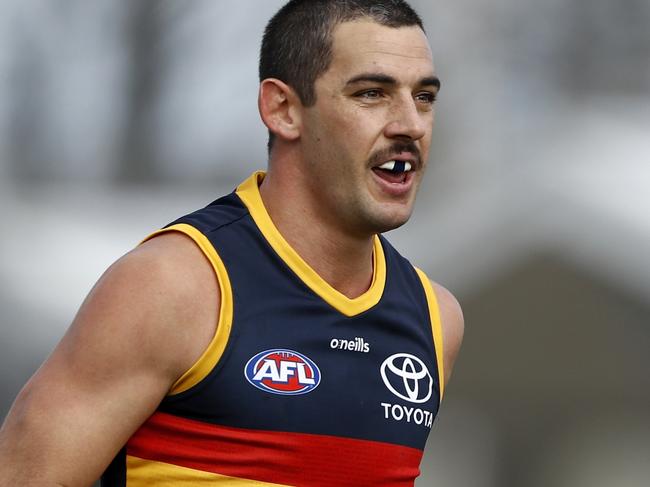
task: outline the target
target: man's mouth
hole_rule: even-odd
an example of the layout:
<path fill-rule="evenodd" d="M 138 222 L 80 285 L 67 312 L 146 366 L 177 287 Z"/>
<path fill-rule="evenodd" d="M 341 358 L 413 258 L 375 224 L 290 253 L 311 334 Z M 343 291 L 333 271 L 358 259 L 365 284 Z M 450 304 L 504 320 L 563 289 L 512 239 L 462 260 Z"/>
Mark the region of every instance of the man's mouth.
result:
<path fill-rule="evenodd" d="M 372 168 L 373 171 L 381 178 L 390 183 L 396 184 L 405 183 L 409 175 L 413 171 L 413 166 L 411 162 L 402 160 L 391 160 Z"/>
<path fill-rule="evenodd" d="M 412 169 L 412 165 L 409 161 L 393 160 L 385 163 L 377 167 L 379 169 L 387 171 L 394 173 L 402 173 L 410 171 Z"/>

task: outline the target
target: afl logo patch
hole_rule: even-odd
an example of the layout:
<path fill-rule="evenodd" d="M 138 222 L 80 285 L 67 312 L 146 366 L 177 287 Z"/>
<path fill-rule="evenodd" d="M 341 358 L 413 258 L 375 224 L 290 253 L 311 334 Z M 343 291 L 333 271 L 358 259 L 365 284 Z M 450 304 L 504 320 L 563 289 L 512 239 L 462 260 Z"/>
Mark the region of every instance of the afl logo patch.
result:
<path fill-rule="evenodd" d="M 401 399 L 414 403 L 422 404 L 426 402 L 430 399 L 432 394 L 433 380 L 424 362 L 417 357 L 413 355 L 405 353 L 398 353 L 387 358 L 383 363 L 380 370 L 382 378 L 386 386 L 393 394 Z"/>
<path fill-rule="evenodd" d="M 282 395 L 297 395 L 309 393 L 319 385 L 321 378 L 320 370 L 314 362 L 304 355 L 294 351 L 285 349 L 272 349 L 258 353 L 247 362 L 244 369 L 245 376 L 249 383 L 259 389 L 270 393 Z"/>

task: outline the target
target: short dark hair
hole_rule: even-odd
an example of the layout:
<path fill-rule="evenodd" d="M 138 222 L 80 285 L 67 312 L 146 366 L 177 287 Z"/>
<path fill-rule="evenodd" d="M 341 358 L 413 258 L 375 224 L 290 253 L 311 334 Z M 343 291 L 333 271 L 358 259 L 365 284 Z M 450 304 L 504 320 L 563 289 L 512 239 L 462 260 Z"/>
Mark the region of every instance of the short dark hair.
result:
<path fill-rule="evenodd" d="M 382 25 L 395 28 L 416 25 L 424 31 L 422 19 L 405 0 L 291 0 L 280 9 L 271 19 L 265 29 L 260 53 L 259 72 L 260 81 L 269 78 L 277 78 L 292 87 L 296 92 L 304 106 L 312 106 L 316 101 L 314 84 L 317 78 L 328 69 L 332 58 L 332 33 L 335 27 L 341 23 L 366 18 Z M 269 151 L 273 142 L 273 134 L 269 134 Z"/>

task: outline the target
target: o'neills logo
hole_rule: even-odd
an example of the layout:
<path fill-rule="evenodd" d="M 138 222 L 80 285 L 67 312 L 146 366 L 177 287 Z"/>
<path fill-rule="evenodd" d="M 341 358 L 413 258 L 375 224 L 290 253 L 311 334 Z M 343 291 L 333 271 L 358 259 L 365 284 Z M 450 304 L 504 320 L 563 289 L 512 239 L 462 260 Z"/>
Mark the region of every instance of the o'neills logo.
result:
<path fill-rule="evenodd" d="M 370 352 L 370 346 L 362 337 L 356 337 L 352 340 L 342 339 L 333 338 L 330 342 L 330 348 L 335 349 L 352 351 L 366 353 Z"/>

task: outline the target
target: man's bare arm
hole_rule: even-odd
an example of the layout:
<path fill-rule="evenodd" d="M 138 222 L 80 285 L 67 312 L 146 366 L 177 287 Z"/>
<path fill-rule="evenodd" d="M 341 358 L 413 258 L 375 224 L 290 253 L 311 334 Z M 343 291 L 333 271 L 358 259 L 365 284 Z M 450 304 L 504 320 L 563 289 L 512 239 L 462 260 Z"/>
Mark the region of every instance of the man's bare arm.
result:
<path fill-rule="evenodd" d="M 210 265 L 196 245 L 183 235 L 170 233 L 158 237 L 142 245 L 115 263 L 102 277 L 90 293 L 68 331 L 54 351 L 19 394 L 0 432 L 0 486 L 41 485 L 87 486 L 96 480 L 131 435 L 154 410 L 173 384 L 201 355 L 214 335 L 218 316 L 219 294 L 215 275 Z"/>
<path fill-rule="evenodd" d="M 445 385 L 449 382 L 455 361 L 461 346 L 464 333 L 464 320 L 461 308 L 455 297 L 445 288 L 434 282 L 432 282 L 438 301 L 441 317 L 443 341 Z"/>

